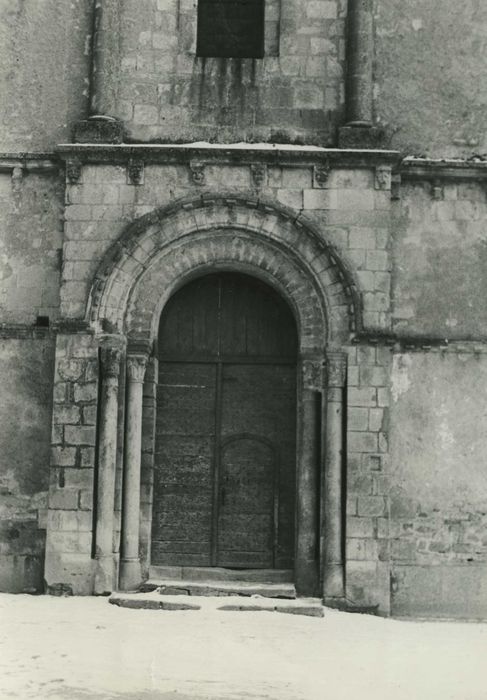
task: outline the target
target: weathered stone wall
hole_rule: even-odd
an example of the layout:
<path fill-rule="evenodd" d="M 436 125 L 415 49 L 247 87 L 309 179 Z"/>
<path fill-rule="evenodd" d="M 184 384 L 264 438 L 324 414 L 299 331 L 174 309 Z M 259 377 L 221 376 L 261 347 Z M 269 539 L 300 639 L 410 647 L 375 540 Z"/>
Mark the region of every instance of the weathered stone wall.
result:
<path fill-rule="evenodd" d="M 48 590 L 55 591 L 58 586 L 68 584 L 70 592 L 76 594 L 88 594 L 92 592 L 92 540 L 95 500 L 95 457 L 98 387 L 98 344 L 91 335 L 77 334 L 70 335 L 58 334 L 56 341 L 56 357 L 54 383 L 54 400 L 52 426 L 52 443 L 49 496 L 48 528 L 49 532 L 46 555 L 45 577 Z"/>
<path fill-rule="evenodd" d="M 45 333 L 27 334 L 22 338 L 0 338 L 0 378 L 2 389 L 2 399 L 0 403 L 0 443 L 1 465 L 0 488 L 0 590 L 14 592 L 41 592 L 43 588 L 43 573 L 49 475 L 50 425 L 51 420 L 54 340 Z"/>
<path fill-rule="evenodd" d="M 356 276 L 364 298 L 364 321 L 368 327 L 384 329 L 390 325 L 390 277 L 391 267 L 388 238 L 390 223 L 390 184 L 376 185 L 374 169 L 333 169 L 326 182 L 320 182 L 313 167 L 269 167 L 265 169 L 263 182 L 258 186 L 254 184 L 251 166 L 209 164 L 204 166 L 204 185 L 195 185 L 190 167 L 186 165 L 150 165 L 145 167 L 143 185 L 128 184 L 126 167 L 104 165 L 84 167 L 79 184 L 68 185 L 67 197 L 63 276 L 61 293 L 62 313 L 66 317 L 83 318 L 86 312 L 89 289 L 102 256 L 121 234 L 128 223 L 160 206 L 185 196 L 199 197 L 202 193 L 227 191 L 247 195 L 252 199 L 257 195 L 288 206 L 304 214 L 319 226 L 327 240 L 339 249 Z"/>
<path fill-rule="evenodd" d="M 388 537 L 390 473 L 389 450 L 389 422 L 391 352 L 389 348 L 359 345 L 348 350 L 347 402 L 347 463 L 346 572 L 347 598 L 359 605 L 379 605 L 381 614 L 390 614 L 390 554 Z"/>
<path fill-rule="evenodd" d="M 63 206 L 64 194 L 62 181 L 57 173 L 28 173 L 24 170 L 17 170 L 0 173 L 0 323 L 34 323 L 37 316 L 49 316 L 51 321 L 57 320 L 59 312 L 59 292 L 63 227 Z"/>
<path fill-rule="evenodd" d="M 376 66 L 376 115 L 380 123 L 385 126 L 390 139 L 390 145 L 407 153 L 434 157 L 465 156 L 487 153 L 487 83 L 481 78 L 487 73 L 487 4 L 482 0 L 427 0 L 375 0 Z"/>
<path fill-rule="evenodd" d="M 487 613 L 487 472 L 485 464 L 485 436 L 487 432 L 487 401 L 482 388 L 487 380 L 486 353 L 456 352 L 452 349 L 444 352 L 395 354 L 392 375 L 391 432 L 391 557 L 393 564 L 392 595 L 392 612 L 396 615 L 469 617 L 485 617 Z"/>
<path fill-rule="evenodd" d="M 0 137 L 0 152 L 49 151 L 60 141 L 69 140 L 73 121 L 84 116 L 87 108 L 90 33 L 91 29 L 91 3 L 86 0 L 73 0 L 69 3 L 56 0 L 14 0 L 0 4 Z"/>
<path fill-rule="evenodd" d="M 434 199 L 432 183 L 428 182 L 419 183 L 405 182 L 401 187 L 401 200 L 394 204 L 392 225 L 393 289 L 393 328 L 399 334 L 434 336 L 440 338 L 478 339 L 487 337 L 487 311 L 485 300 L 487 293 L 487 252 L 486 239 L 487 199 L 485 187 L 481 182 L 460 181 L 443 183 L 437 190 L 440 199 Z"/>
<path fill-rule="evenodd" d="M 97 98 L 97 111 L 123 119 L 132 139 L 143 141 L 182 141 L 205 140 L 224 142 L 243 140 L 335 144 L 335 131 L 344 107 L 344 77 L 346 0 L 266 0 L 266 56 L 262 59 L 201 58 L 196 56 L 197 4 L 195 0 L 131 0 L 106 12 L 106 31 L 116 31 L 117 42 L 111 36 L 101 35 L 109 47 L 109 57 L 104 59 Z"/>

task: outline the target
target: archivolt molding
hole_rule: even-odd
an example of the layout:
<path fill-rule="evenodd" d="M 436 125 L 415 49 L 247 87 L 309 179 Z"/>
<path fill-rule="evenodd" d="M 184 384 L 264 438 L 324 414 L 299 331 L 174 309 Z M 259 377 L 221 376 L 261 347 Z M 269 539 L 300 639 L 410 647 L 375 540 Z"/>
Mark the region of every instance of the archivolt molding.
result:
<path fill-rule="evenodd" d="M 343 342 L 351 332 L 362 328 L 360 298 L 352 275 L 332 245 L 326 243 L 313 224 L 294 211 L 265 201 L 226 195 L 204 195 L 194 199 L 180 200 L 150 213 L 130 224 L 102 261 L 92 286 L 87 313 L 87 319 L 135 337 L 155 337 L 160 312 L 168 297 L 191 276 L 215 269 L 238 269 L 259 276 L 276 287 L 293 306 L 300 328 L 302 352 L 318 348 L 317 344 Z"/>

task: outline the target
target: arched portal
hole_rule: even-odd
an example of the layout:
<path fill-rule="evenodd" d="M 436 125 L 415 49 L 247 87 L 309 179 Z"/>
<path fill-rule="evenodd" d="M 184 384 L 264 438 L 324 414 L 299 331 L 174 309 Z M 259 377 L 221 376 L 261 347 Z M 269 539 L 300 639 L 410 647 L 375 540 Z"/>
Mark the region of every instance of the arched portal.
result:
<path fill-rule="evenodd" d="M 335 250 L 303 215 L 271 203 L 232 196 L 208 195 L 175 203 L 150 213 L 129 225 L 102 261 L 94 279 L 85 314 L 103 344 L 125 347 L 126 395 L 123 434 L 124 466 L 120 568 L 120 588 L 130 590 L 137 587 L 150 562 L 152 489 L 154 457 L 154 425 L 157 358 L 153 354 L 161 313 L 170 299 L 193 280 L 212 273 L 235 272 L 254 277 L 292 309 L 296 323 L 297 348 L 296 411 L 296 480 L 294 564 L 296 591 L 301 595 L 315 595 L 320 588 L 328 599 L 342 598 L 344 587 L 343 545 L 343 409 L 347 357 L 343 351 L 353 330 L 361 327 L 361 302 L 353 277 Z M 100 420 L 102 466 L 99 470 L 99 493 L 103 495 L 111 483 L 115 404 L 110 398 L 111 384 L 103 381 Z M 275 450 L 253 429 L 233 433 L 229 442 L 221 436 L 220 462 L 235 462 L 244 444 L 257 454 L 265 472 L 274 470 Z M 100 500 L 98 533 L 108 533 L 105 538 L 97 537 L 101 587 L 104 578 L 110 578 L 109 534 L 113 528 L 113 512 Z M 219 479 L 211 481 L 215 490 L 220 489 Z"/>
<path fill-rule="evenodd" d="M 159 376 L 155 448 L 151 559 L 152 565 L 291 569 L 294 563 L 296 491 L 296 371 L 298 345 L 297 328 L 291 309 L 276 291 L 256 278 L 236 272 L 218 272 L 201 277 L 188 283 L 171 297 L 161 315 L 158 340 Z"/>

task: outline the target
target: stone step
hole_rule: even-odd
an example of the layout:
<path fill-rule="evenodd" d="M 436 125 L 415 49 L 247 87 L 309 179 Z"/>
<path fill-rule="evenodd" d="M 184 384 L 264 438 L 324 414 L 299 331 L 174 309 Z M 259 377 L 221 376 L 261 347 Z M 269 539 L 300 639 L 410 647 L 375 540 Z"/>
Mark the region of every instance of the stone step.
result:
<path fill-rule="evenodd" d="M 275 612 L 316 617 L 324 617 L 324 611 L 321 600 L 314 598 L 286 599 L 271 599 L 258 596 L 252 596 L 246 599 L 239 596 L 229 596 L 223 601 L 221 596 L 193 596 L 189 601 L 178 596 L 160 595 L 158 590 L 146 593 L 112 593 L 108 600 L 109 603 L 120 607 L 134 609 L 176 611 L 201 611 L 208 612 L 212 611 L 255 612 Z"/>
<path fill-rule="evenodd" d="M 145 591 L 156 590 L 162 595 L 176 595 L 213 597 L 234 596 L 252 597 L 256 595 L 264 598 L 283 599 L 296 599 L 295 585 L 291 583 L 258 583 L 246 581 L 232 581 L 234 582 L 208 580 L 199 582 L 169 579 L 164 581 L 147 581 L 140 589 Z"/>
<path fill-rule="evenodd" d="M 235 581 L 268 583 L 292 583 L 294 579 L 293 570 L 275 569 L 233 569 L 218 567 L 204 567 L 150 566 L 149 577 L 151 581 L 158 580 L 173 580 L 175 579 L 187 581 Z"/>

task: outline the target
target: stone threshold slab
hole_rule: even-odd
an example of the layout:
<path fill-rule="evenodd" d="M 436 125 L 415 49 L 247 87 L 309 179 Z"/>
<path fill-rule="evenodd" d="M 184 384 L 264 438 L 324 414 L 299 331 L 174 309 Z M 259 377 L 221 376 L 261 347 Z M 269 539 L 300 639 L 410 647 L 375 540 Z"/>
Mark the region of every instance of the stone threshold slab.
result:
<path fill-rule="evenodd" d="M 244 602 L 240 596 L 226 596 L 224 604 L 221 597 L 201 596 L 193 596 L 190 603 L 181 599 L 181 596 L 162 596 L 156 591 L 148 593 L 126 593 L 116 592 L 109 597 L 108 602 L 113 605 L 131 609 L 178 611 L 188 611 L 199 610 L 207 612 L 212 611 L 275 612 L 324 618 L 324 610 L 320 599 L 312 598 L 303 598 L 291 600 L 285 599 L 271 599 L 253 596 Z"/>
<path fill-rule="evenodd" d="M 256 595 L 267 598 L 278 599 L 296 599 L 296 593 L 294 584 L 262 584 L 251 582 L 203 581 L 205 582 L 183 581 L 169 579 L 164 581 L 147 581 L 141 587 L 141 591 L 148 591 L 156 590 L 160 595 L 195 596 L 215 597 L 232 596 L 241 596 L 248 597 Z"/>
<path fill-rule="evenodd" d="M 232 569 L 220 567 L 163 566 L 159 565 L 151 565 L 149 573 L 149 581 L 188 581 L 201 583 L 211 581 L 242 582 L 264 584 L 289 584 L 294 582 L 294 572 L 289 569 Z"/>

